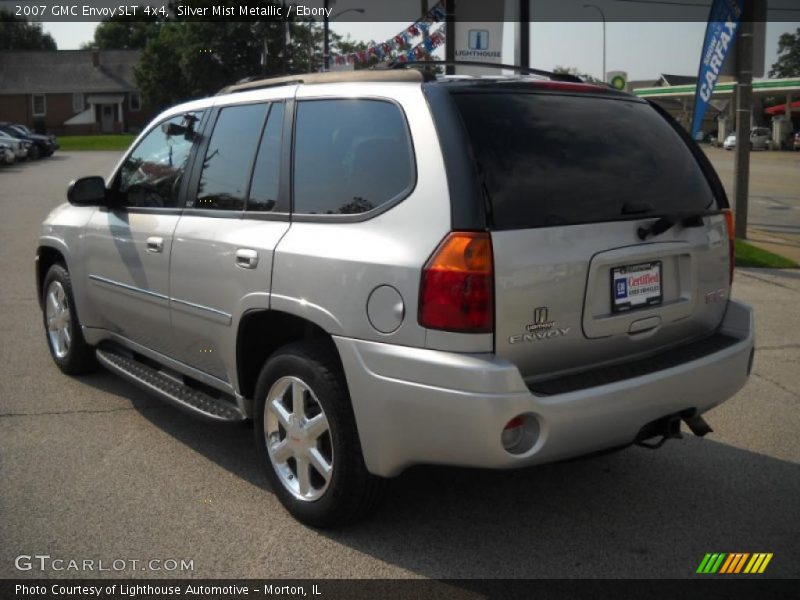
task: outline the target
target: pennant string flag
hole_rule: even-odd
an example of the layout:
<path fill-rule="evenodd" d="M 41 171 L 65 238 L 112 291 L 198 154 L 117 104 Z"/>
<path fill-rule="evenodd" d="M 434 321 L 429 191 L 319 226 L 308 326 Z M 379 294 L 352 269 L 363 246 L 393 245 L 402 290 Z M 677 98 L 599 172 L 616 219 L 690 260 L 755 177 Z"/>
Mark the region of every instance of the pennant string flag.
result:
<path fill-rule="evenodd" d="M 347 54 L 331 54 L 331 61 L 337 65 L 342 65 L 367 62 L 374 57 L 381 61 L 394 59 L 403 62 L 413 61 L 422 58 L 444 43 L 445 37 L 441 27 L 432 32 L 433 27 L 443 22 L 445 14 L 441 1 L 428 11 L 423 17 L 389 40 L 369 46 L 366 50 Z M 418 43 L 413 43 L 420 35 L 423 39 Z"/>

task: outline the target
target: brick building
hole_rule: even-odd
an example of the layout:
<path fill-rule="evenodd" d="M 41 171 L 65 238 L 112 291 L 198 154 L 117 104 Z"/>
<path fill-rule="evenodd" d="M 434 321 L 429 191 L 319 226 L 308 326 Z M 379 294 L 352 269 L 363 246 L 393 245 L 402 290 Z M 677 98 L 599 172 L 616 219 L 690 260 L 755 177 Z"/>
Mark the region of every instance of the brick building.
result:
<path fill-rule="evenodd" d="M 0 120 L 21 123 L 34 130 L 69 135 L 133 132 L 139 131 L 150 120 L 151 112 L 143 103 L 135 82 L 134 69 L 139 60 L 140 50 L 63 50 L 59 51 L 7 51 L 0 53 Z"/>

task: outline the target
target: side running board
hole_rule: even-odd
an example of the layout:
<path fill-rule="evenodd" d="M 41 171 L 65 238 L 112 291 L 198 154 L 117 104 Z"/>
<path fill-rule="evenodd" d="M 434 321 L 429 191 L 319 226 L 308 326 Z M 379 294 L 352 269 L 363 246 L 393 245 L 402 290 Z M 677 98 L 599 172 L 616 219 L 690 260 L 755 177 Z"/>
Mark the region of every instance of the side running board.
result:
<path fill-rule="evenodd" d="M 183 384 L 151 367 L 134 359 L 103 348 L 96 351 L 98 361 L 108 369 L 147 391 L 189 413 L 217 422 L 243 422 L 246 417 L 238 407 L 231 402 L 217 398 Z"/>

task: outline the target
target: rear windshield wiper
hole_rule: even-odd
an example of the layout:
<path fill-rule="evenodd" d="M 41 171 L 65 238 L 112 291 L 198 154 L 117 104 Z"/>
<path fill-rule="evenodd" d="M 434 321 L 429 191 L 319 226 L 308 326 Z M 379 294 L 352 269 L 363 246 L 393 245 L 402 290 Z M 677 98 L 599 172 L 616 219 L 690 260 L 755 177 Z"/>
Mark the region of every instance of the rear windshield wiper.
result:
<path fill-rule="evenodd" d="M 662 216 L 648 227 L 638 227 L 637 234 L 639 239 L 643 241 L 650 237 L 655 237 L 662 234 L 670 229 L 678 223 L 684 228 L 693 227 L 703 227 L 703 217 L 723 214 L 721 210 L 701 210 L 699 211 L 691 211 L 679 212 Z"/>

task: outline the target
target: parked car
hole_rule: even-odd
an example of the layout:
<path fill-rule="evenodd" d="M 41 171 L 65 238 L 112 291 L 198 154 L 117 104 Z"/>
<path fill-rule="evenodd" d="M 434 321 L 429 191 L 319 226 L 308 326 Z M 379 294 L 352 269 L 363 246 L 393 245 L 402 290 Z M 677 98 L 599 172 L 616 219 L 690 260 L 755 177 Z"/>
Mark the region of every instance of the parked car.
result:
<path fill-rule="evenodd" d="M 15 160 L 20 161 L 24 160 L 27 158 L 29 150 L 33 143 L 27 140 L 11 136 L 3 131 L 0 131 L 0 143 L 4 144 L 11 149 L 15 156 Z"/>
<path fill-rule="evenodd" d="M 723 148 L 726 150 L 733 150 L 736 146 L 736 134 L 731 132 L 725 139 L 723 143 Z"/>
<path fill-rule="evenodd" d="M 761 127 L 751 129 L 750 136 L 750 149 L 760 149 L 764 150 L 769 148 L 771 136 L 771 131 L 767 128 L 762 128 Z M 727 150 L 731 150 L 736 147 L 736 133 L 732 133 L 724 140 L 723 147 Z"/>
<path fill-rule="evenodd" d="M 14 152 L 11 147 L 2 141 L 0 141 L 0 164 L 13 164 L 16 160 Z"/>
<path fill-rule="evenodd" d="M 53 136 L 31 133 L 28 129 L 23 126 L 5 122 L 0 122 L 0 131 L 4 132 L 13 137 L 25 140 L 30 141 L 31 145 L 28 151 L 28 156 L 33 159 L 51 156 L 59 146 Z"/>
<path fill-rule="evenodd" d="M 545 463 L 634 443 L 654 447 L 678 435 L 682 421 L 699 437 L 711 431 L 702 416 L 745 385 L 753 362 L 754 330 L 752 309 L 730 297 L 733 269 L 733 224 L 726 193 L 704 153 L 664 110 L 632 95 L 554 75 L 552 79 L 434 78 L 409 69 L 300 75 L 236 84 L 215 97 L 182 104 L 160 114 L 138 137 L 108 179 L 87 176 L 69 184 L 68 201 L 47 216 L 38 245 L 36 275 L 47 343 L 55 364 L 66 374 L 86 373 L 99 364 L 190 413 L 220 422 L 254 421 L 256 451 L 276 496 L 297 519 L 315 526 L 330 526 L 363 517 L 377 501 L 385 479 L 420 463 L 503 469 Z"/>
<path fill-rule="evenodd" d="M 759 127 L 751 129 L 750 136 L 750 149 L 756 149 L 765 150 L 769 149 L 772 135 L 770 128 Z"/>

